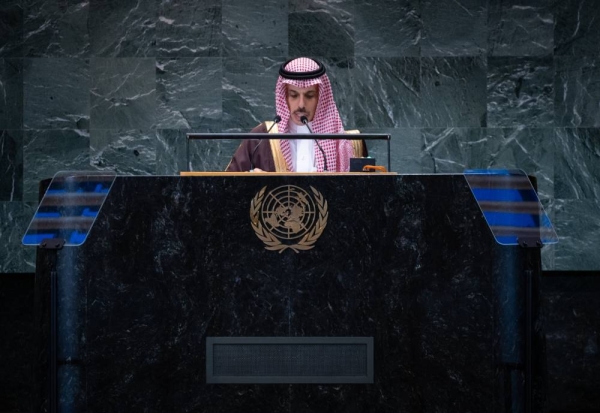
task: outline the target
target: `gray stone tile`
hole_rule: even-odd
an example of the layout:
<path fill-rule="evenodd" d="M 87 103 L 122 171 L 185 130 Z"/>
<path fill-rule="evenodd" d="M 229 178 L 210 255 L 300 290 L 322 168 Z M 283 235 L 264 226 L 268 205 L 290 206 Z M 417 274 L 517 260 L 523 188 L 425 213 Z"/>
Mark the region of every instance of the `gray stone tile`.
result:
<path fill-rule="evenodd" d="M 168 0 L 159 0 L 158 19 L 156 26 L 156 55 L 162 57 L 219 56 L 222 42 L 221 27 L 221 0 L 206 0 L 202 1 L 192 0 L 179 0 L 175 2 Z"/>
<path fill-rule="evenodd" d="M 556 199 L 555 205 L 554 224 L 560 241 L 555 248 L 555 269 L 560 271 L 569 270 L 600 270 L 600 254 L 597 253 L 600 236 L 600 199 Z"/>
<path fill-rule="evenodd" d="M 411 56 L 416 57 L 420 56 L 420 47 L 419 43 L 422 31 L 422 24 L 419 0 L 376 0 L 360 1 L 355 2 L 354 20 L 355 24 L 355 56 L 378 57 L 392 57 Z"/>
<path fill-rule="evenodd" d="M 476 169 L 481 167 L 476 155 L 472 155 L 475 149 L 478 153 L 486 151 L 479 148 L 486 144 L 485 131 L 481 128 L 426 128 L 422 130 L 422 150 L 420 162 L 421 164 L 421 172 L 428 173 L 461 173 L 468 169 Z"/>
<path fill-rule="evenodd" d="M 420 63 L 419 58 L 356 58 L 356 66 L 353 72 L 355 95 L 355 123 L 358 128 L 391 127 L 416 127 L 421 125 L 421 102 Z"/>
<path fill-rule="evenodd" d="M 36 203 L 14 202 L 0 202 L 0 241 L 0 273 L 23 273 L 35 271 L 35 264 L 36 248 L 32 247 L 26 247 L 21 244 L 22 237 L 25 233 L 29 223 L 35 212 Z"/>
<path fill-rule="evenodd" d="M 600 129 L 596 128 L 585 129 L 579 128 L 557 128 L 555 143 L 555 179 L 556 183 L 555 194 L 556 198 L 565 199 L 591 199 L 600 200 Z"/>
<path fill-rule="evenodd" d="M 158 59 L 156 66 L 157 98 L 157 108 L 156 127 L 160 129 L 187 129 L 220 125 L 222 113 L 222 63 L 221 58 L 181 58 L 177 59 Z"/>
<path fill-rule="evenodd" d="M 553 128 L 486 128 L 485 133 L 485 141 L 473 143 L 471 151 L 471 164 L 477 164 L 475 168 L 506 169 L 520 169 L 529 175 L 537 177 L 537 191 L 540 198 L 546 200 L 555 197 L 555 189 L 554 172 L 555 168 L 554 155 L 554 147 L 552 143 L 554 132 Z"/>
<path fill-rule="evenodd" d="M 23 48 L 25 56 L 36 57 L 89 57 L 90 41 L 88 29 L 88 17 L 90 1 L 74 0 L 66 2 L 59 2 L 43 0 L 23 0 L 25 20 L 23 24 L 24 40 Z"/>
<path fill-rule="evenodd" d="M 0 58 L 0 129 L 21 129 L 23 125 L 23 63 L 22 59 L 4 58 Z"/>
<path fill-rule="evenodd" d="M 20 130 L 0 130 L 0 201 L 21 201 L 23 194 L 23 137 L 22 139 L 23 132 Z"/>
<path fill-rule="evenodd" d="M 554 33 L 555 55 L 560 56 L 568 55 L 577 57 L 584 56 L 600 56 L 600 5 L 597 1 L 583 0 L 562 0 L 553 2 L 555 17 Z"/>
<path fill-rule="evenodd" d="M 86 59 L 66 58 L 30 58 L 24 60 L 23 88 L 24 100 L 23 122 L 25 128 L 36 129 L 61 129 L 88 128 L 90 113 L 90 84 L 89 63 Z"/>
<path fill-rule="evenodd" d="M 579 57 L 555 57 L 556 72 L 555 77 L 555 125 L 567 127 L 600 127 L 600 112 L 598 104 L 600 100 L 600 64 L 600 57 Z"/>
<path fill-rule="evenodd" d="M 0 2 L 0 57 L 23 57 L 22 47 L 23 27 L 23 9 L 21 0 L 7 0 Z"/>
<path fill-rule="evenodd" d="M 241 56 L 266 56 L 279 57 L 288 55 L 288 2 L 277 0 L 262 0 L 259 8 L 256 3 L 245 0 L 223 0 L 222 11 L 223 56 Z"/>
<path fill-rule="evenodd" d="M 58 171 L 72 171 L 91 170 L 89 152 L 89 132 L 82 130 L 29 130 L 25 132 L 23 150 L 24 172 L 24 201 L 38 202 L 39 180 L 53 177 Z"/>
<path fill-rule="evenodd" d="M 543 246 L 541 250 L 542 266 L 543 271 L 555 271 L 555 258 L 556 244 L 548 244 Z M 545 212 L 553 226 L 555 225 L 555 220 L 554 207 L 555 199 L 541 199 L 540 201 Z"/>
<path fill-rule="evenodd" d="M 487 1 L 473 0 L 449 1 L 421 0 L 421 13 L 423 24 L 423 36 L 420 42 L 422 56 L 476 56 L 485 54 L 487 50 L 487 20 L 488 12 Z"/>
<path fill-rule="evenodd" d="M 448 58 L 421 58 L 421 72 L 422 76 L 421 92 L 422 104 L 421 109 L 422 125 L 428 127 L 486 127 L 486 68 L 485 59 L 478 57 L 452 57 Z"/>
<path fill-rule="evenodd" d="M 248 132 L 263 121 L 272 119 L 275 115 L 275 87 L 278 75 L 278 69 L 285 59 L 257 58 L 223 58 L 223 116 L 222 121 L 224 131 L 235 132 Z"/>
<path fill-rule="evenodd" d="M 509 127 L 516 126 L 539 127 L 550 127 L 554 125 L 554 66 L 552 58 L 536 58 L 488 57 L 487 92 L 487 124 L 491 127 Z"/>
<path fill-rule="evenodd" d="M 423 153 L 421 130 L 413 128 L 365 128 L 360 130 L 361 133 L 387 134 L 391 135 L 390 145 L 391 161 L 391 167 L 390 171 L 402 174 L 410 174 L 421 173 L 421 164 L 420 160 Z M 367 141 L 369 156 L 376 159 L 376 164 L 388 167 L 387 151 L 388 153 L 387 141 L 381 141 Z"/>
<path fill-rule="evenodd" d="M 101 58 L 93 58 L 91 62 L 92 79 L 90 123 L 92 129 L 146 129 L 155 124 L 156 104 L 156 71 L 154 59 L 138 58 L 123 58 L 119 59 Z"/>
<path fill-rule="evenodd" d="M 89 32 L 91 45 L 90 50 L 91 56 L 104 57 L 152 57 L 156 55 L 156 26 L 158 18 L 158 5 L 157 1 L 127 0 L 91 0 L 89 12 Z"/>
<path fill-rule="evenodd" d="M 554 17 L 550 2 L 546 0 L 489 0 L 489 15 L 488 52 L 489 56 L 552 56 L 554 43 Z"/>
<path fill-rule="evenodd" d="M 317 0 L 289 0 L 289 9 L 288 25 L 289 35 L 289 56 L 296 56 L 304 55 L 309 56 L 334 57 L 354 57 L 354 24 L 353 20 L 354 0 L 338 0 L 334 2 L 325 2 Z"/>
<path fill-rule="evenodd" d="M 186 137 L 185 133 L 191 131 L 173 130 L 157 130 L 159 143 L 158 150 L 157 174 L 162 175 L 177 175 L 181 171 L 189 170 L 210 172 L 215 171 L 224 171 L 228 165 L 235 151 L 239 145 L 241 141 L 228 139 L 220 140 L 194 140 L 190 141 L 189 150 L 189 167 L 187 166 L 186 145 Z M 210 132 L 206 130 L 196 130 L 193 132 Z"/>
<path fill-rule="evenodd" d="M 101 129 L 101 130 L 90 130 L 90 165 L 95 169 L 113 171 L 120 175 L 153 175 L 156 168 L 156 159 L 157 143 L 156 132 L 149 130 L 115 130 Z"/>
<path fill-rule="evenodd" d="M 355 119 L 355 91 L 353 78 L 355 71 L 355 63 L 353 58 L 326 58 L 318 58 L 324 65 L 326 69 L 326 73 L 330 81 L 335 102 L 337 107 L 345 129 L 354 129 L 356 124 Z M 273 88 L 273 100 L 274 98 L 274 86 Z"/>
<path fill-rule="evenodd" d="M 521 169 L 527 174 L 536 176 L 538 181 L 538 193 L 541 199 L 548 199 L 554 196 L 554 185 L 553 152 L 551 142 L 553 132 L 552 128 L 542 129 L 520 128 L 516 129 L 500 128 L 454 128 L 440 129 L 423 129 L 424 154 L 422 172 L 447 173 L 461 173 L 466 169 Z"/>

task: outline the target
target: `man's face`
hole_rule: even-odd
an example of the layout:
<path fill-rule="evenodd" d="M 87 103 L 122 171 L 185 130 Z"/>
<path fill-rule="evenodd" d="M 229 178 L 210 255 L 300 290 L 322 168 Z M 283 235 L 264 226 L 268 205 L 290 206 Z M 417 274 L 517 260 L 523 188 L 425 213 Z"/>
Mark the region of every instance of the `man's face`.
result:
<path fill-rule="evenodd" d="M 288 84 L 287 85 L 287 102 L 291 115 L 291 120 L 298 125 L 303 125 L 300 119 L 303 115 L 307 117 L 308 121 L 312 121 L 314 117 L 318 102 L 319 96 L 318 85 L 313 85 L 307 88 L 301 88 Z"/>

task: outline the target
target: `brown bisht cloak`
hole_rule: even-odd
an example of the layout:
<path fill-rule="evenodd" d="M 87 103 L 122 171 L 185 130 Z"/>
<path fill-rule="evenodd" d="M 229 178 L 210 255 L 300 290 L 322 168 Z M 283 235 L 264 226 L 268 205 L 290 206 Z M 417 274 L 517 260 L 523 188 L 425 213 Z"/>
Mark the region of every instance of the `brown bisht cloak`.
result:
<path fill-rule="evenodd" d="M 234 154 L 232 159 L 226 169 L 227 172 L 247 172 L 254 168 L 258 168 L 267 172 L 286 172 L 287 168 L 278 140 L 266 139 L 264 140 L 254 139 L 243 140 Z M 354 157 L 360 157 L 367 156 L 367 149 L 364 140 L 351 140 L 354 150 Z M 272 122 L 264 122 L 251 130 L 251 133 L 266 133 Z M 277 124 L 270 132 L 277 133 Z M 348 131 L 345 133 L 352 133 L 352 131 Z"/>

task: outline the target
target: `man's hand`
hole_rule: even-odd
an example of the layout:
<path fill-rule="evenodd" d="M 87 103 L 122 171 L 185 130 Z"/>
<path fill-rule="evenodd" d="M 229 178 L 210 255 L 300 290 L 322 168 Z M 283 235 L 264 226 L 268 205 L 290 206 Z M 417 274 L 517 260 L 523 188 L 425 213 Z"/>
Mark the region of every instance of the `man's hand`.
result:
<path fill-rule="evenodd" d="M 255 168 L 249 171 L 250 172 L 267 172 L 259 168 Z"/>

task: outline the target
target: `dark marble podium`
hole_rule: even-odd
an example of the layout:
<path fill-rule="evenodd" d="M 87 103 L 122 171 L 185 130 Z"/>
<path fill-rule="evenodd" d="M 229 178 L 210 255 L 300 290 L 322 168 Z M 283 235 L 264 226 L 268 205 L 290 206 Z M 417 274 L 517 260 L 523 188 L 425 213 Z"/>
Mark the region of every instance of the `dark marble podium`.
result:
<path fill-rule="evenodd" d="M 524 301 L 525 272 L 534 279 L 539 275 L 539 251 L 496 244 L 463 175 L 306 175 L 243 175 L 190 177 L 117 177 L 84 245 L 54 251 L 38 249 L 38 303 L 46 341 L 50 315 L 48 278 L 55 267 L 57 278 L 57 377 L 58 411 L 97 412 L 485 412 L 525 411 L 525 369 L 526 361 Z M 370 384 L 206 384 L 206 337 L 372 337 L 374 345 L 374 381 Z M 270 251 L 251 225 L 251 204 L 263 188 L 269 190 L 289 185 L 321 194 L 327 205 L 327 223 L 310 250 Z M 50 354 L 42 350 L 38 379 L 38 411 L 48 408 Z M 545 396 L 538 376 L 533 377 L 534 404 Z"/>

